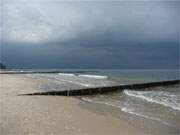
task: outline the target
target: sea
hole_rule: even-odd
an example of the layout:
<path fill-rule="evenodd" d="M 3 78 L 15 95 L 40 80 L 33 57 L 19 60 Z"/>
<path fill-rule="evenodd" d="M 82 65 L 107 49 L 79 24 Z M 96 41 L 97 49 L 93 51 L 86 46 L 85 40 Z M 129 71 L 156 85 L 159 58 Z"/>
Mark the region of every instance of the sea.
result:
<path fill-rule="evenodd" d="M 81 100 L 93 104 L 97 104 L 101 105 L 110 106 L 130 115 L 135 116 L 140 118 L 152 120 L 152 121 L 161 123 L 161 124 L 173 126 L 174 128 L 178 129 L 180 125 L 180 85 L 174 85 L 170 86 L 162 86 L 143 89 L 136 91 L 131 89 L 131 90 L 127 89 L 122 92 L 118 92 L 107 94 L 101 94 L 89 96 L 81 96 Z M 43 84 L 39 87 L 43 91 L 52 91 L 71 90 L 75 89 L 96 87 L 103 86 L 108 86 L 129 84 L 149 82 L 163 81 L 168 80 L 180 79 L 180 70 L 119 70 L 115 69 L 111 70 L 89 69 L 83 70 L 77 69 L 65 70 L 59 69 L 60 73 L 46 74 L 28 74 L 28 76 L 38 79 L 42 79 L 47 82 Z"/>

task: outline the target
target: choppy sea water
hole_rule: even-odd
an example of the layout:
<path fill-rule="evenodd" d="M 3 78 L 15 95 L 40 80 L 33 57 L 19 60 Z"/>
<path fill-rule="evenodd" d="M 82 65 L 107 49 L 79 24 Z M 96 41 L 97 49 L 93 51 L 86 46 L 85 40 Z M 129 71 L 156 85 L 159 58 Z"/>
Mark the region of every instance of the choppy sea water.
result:
<path fill-rule="evenodd" d="M 102 95 L 88 96 L 82 97 L 82 100 L 95 104 L 101 104 L 111 106 L 117 108 L 126 113 L 147 119 L 149 119 L 160 122 L 166 125 L 172 125 L 177 128 L 179 124 L 180 120 L 179 115 L 180 117 L 180 85 L 175 85 L 173 86 L 148 88 L 148 91 L 141 91 L 125 90 L 122 92 L 117 92 L 112 94 Z M 76 70 L 71 70 L 71 73 L 67 72 L 55 74 L 34 74 L 29 76 L 36 78 L 47 80 L 47 83 L 43 84 L 40 88 L 44 91 L 66 90 L 83 88 L 92 87 L 103 86 L 107 86 L 121 84 L 126 84 L 147 82 L 158 81 L 166 80 L 179 79 L 180 72 L 176 70 L 100 70 L 80 72 Z"/>

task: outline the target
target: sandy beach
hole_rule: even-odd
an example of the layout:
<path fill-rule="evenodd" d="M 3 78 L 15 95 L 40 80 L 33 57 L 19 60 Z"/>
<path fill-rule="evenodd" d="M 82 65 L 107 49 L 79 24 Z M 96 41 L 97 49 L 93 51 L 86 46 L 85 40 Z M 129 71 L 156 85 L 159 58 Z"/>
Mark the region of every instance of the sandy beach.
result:
<path fill-rule="evenodd" d="M 127 122 L 119 119 L 112 116 L 99 114 L 91 110 L 86 109 L 82 108 L 79 104 L 81 100 L 72 97 L 52 96 L 18 96 L 18 94 L 30 93 L 39 91 L 39 85 L 44 82 L 29 78 L 24 75 L 4 75 L 0 74 L 0 104 L 1 102 L 0 111 L 0 135 L 23 135 L 27 134 L 36 135 L 48 135 L 52 134 L 56 135 L 63 134 L 86 134 L 91 135 L 108 134 L 143 134 L 143 131 L 134 127 Z"/>

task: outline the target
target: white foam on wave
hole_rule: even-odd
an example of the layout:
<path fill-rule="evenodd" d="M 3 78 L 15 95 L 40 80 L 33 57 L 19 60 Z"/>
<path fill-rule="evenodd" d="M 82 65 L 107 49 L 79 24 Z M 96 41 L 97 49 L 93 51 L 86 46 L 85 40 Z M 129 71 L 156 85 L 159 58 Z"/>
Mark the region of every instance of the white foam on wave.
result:
<path fill-rule="evenodd" d="M 59 75 L 64 76 L 72 76 L 70 77 L 75 76 L 75 74 L 67 73 L 59 73 Z"/>
<path fill-rule="evenodd" d="M 108 77 L 107 76 L 97 75 L 77 75 L 80 77 L 86 77 L 90 78 L 103 79 L 107 79 Z"/>
<path fill-rule="evenodd" d="M 103 104 L 107 105 L 121 109 L 121 111 L 134 115 L 148 119 L 159 121 L 167 125 L 168 125 L 168 123 L 158 118 L 153 117 L 149 116 L 134 112 L 126 107 L 118 106 L 108 102 L 99 101 L 91 100 L 93 99 L 83 97 L 82 99 L 81 97 L 82 100 L 87 102 L 99 104 Z"/>
<path fill-rule="evenodd" d="M 107 77 L 108 76 L 93 75 L 78 75 L 66 73 L 59 73 L 60 76 L 63 76 L 60 78 L 58 78 L 59 80 L 73 84 L 74 84 L 86 87 L 92 87 L 96 86 L 96 83 L 93 83 L 98 81 L 96 81 L 91 80 L 90 82 L 89 78 L 93 78 L 94 80 L 97 79 L 106 79 Z M 61 78 L 63 77 L 64 77 L 65 78 Z"/>
<path fill-rule="evenodd" d="M 165 122 L 162 120 L 161 119 L 149 116 L 138 113 L 134 112 L 131 110 L 125 107 L 120 109 L 122 110 L 121 111 L 131 114 L 142 117 L 148 119 L 159 121 L 167 125 L 170 125 L 166 122 Z"/>
<path fill-rule="evenodd" d="M 44 74 L 40 75 L 37 76 L 43 76 L 43 79 L 45 76 L 47 80 L 49 77 L 49 81 L 51 81 L 55 82 L 55 80 L 64 83 L 62 84 L 69 86 L 67 85 L 73 84 L 85 87 L 94 87 L 99 85 L 103 85 L 103 87 L 106 83 L 110 83 L 110 81 L 106 82 L 102 81 L 101 79 L 97 80 L 94 77 L 93 79 L 80 77 L 78 75 L 70 73 L 58 73 L 57 75 L 53 75 L 49 74 L 45 75 Z"/>
<path fill-rule="evenodd" d="M 93 87 L 94 85 L 80 82 L 78 81 L 73 80 L 69 80 L 61 78 L 57 78 L 58 80 L 63 81 L 69 83 L 78 85 L 86 87 Z"/>
<path fill-rule="evenodd" d="M 103 104 L 115 107 L 120 108 L 120 107 L 115 105 L 108 102 L 100 101 L 96 101 L 92 99 L 83 97 L 81 99 L 84 101 L 92 103 Z"/>
<path fill-rule="evenodd" d="M 169 95 L 162 91 L 157 92 L 157 90 L 154 94 L 153 92 L 135 91 L 125 90 L 124 92 L 126 95 L 138 98 L 145 100 L 149 102 L 151 102 L 163 105 L 164 106 L 172 108 L 172 109 L 180 111 L 180 105 L 177 103 L 176 103 L 172 101 L 176 99 L 173 96 L 175 95 Z M 163 96 L 164 94 L 164 97 L 161 97 L 161 95 Z M 168 97 L 170 98 L 172 99 L 168 99 Z M 157 96 L 154 96 L 155 95 Z"/>

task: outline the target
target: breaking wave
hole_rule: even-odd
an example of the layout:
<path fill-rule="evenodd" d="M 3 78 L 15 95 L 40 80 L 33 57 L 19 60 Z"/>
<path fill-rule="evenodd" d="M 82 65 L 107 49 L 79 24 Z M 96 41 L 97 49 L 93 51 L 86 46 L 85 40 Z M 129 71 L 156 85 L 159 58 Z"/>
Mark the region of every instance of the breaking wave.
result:
<path fill-rule="evenodd" d="M 59 75 L 64 76 L 71 76 L 69 77 L 75 76 L 75 74 L 67 73 L 59 73 Z"/>
<path fill-rule="evenodd" d="M 177 94 L 178 95 L 173 94 L 173 96 L 171 93 L 163 91 L 135 91 L 125 90 L 124 92 L 126 95 L 138 98 L 145 100 L 149 102 L 160 104 L 164 106 L 169 107 L 175 110 L 179 110 L 180 111 L 179 95 Z"/>
<path fill-rule="evenodd" d="M 99 104 L 102 104 L 114 107 L 121 109 L 122 112 L 123 110 L 123 112 L 138 116 L 144 118 L 154 120 L 159 121 L 167 125 L 168 125 L 168 123 L 158 118 L 149 116 L 147 115 L 142 114 L 138 113 L 136 113 L 136 112 L 132 110 L 127 107 L 119 106 L 109 102 L 97 101 L 96 101 L 92 99 L 83 97 L 82 99 L 81 97 L 82 100 L 87 102 Z"/>
<path fill-rule="evenodd" d="M 80 77 L 86 77 L 90 78 L 103 79 L 107 79 L 108 77 L 109 76 L 96 75 L 77 75 Z"/>

